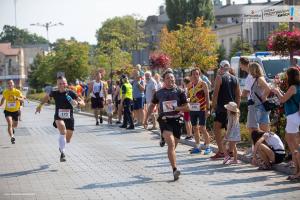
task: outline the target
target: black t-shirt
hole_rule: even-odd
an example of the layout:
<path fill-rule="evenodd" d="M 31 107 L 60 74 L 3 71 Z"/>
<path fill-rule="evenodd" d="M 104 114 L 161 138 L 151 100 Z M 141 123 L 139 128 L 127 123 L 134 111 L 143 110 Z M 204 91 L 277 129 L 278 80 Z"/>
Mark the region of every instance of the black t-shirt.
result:
<path fill-rule="evenodd" d="M 215 109 L 219 112 L 227 112 L 227 111 L 224 106 L 224 105 L 229 103 L 230 102 L 236 102 L 236 90 L 238 83 L 238 78 L 228 73 L 225 73 L 222 77 L 222 84 L 221 84 L 218 96 L 217 105 L 217 109 Z"/>
<path fill-rule="evenodd" d="M 179 114 L 179 111 L 174 111 L 175 108 L 187 103 L 187 97 L 185 92 L 181 89 L 176 87 L 171 89 L 163 88 L 154 93 L 154 95 L 152 101 L 153 104 L 159 104 L 159 114 L 162 116 L 174 116 Z"/>
<path fill-rule="evenodd" d="M 58 91 L 50 91 L 52 92 L 48 95 L 53 98 L 54 98 L 55 102 L 55 118 L 64 119 L 74 118 L 73 117 L 73 107 L 69 101 L 68 102 L 67 95 L 69 95 L 72 99 L 76 100 L 78 97 L 76 93 L 70 90 L 63 92 L 62 93 Z M 63 117 L 64 116 L 66 117 Z"/>

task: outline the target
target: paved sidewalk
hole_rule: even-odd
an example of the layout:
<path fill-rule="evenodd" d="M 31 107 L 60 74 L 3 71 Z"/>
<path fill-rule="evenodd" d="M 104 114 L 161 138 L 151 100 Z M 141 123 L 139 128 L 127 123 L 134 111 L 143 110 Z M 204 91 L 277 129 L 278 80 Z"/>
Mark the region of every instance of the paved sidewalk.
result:
<path fill-rule="evenodd" d="M 253 167 L 247 164 L 242 164 L 234 166 L 223 166 L 220 161 L 209 161 L 208 156 L 187 154 L 189 147 L 185 145 L 179 145 L 177 149 L 178 166 L 182 171 L 182 176 L 178 182 L 174 183 L 166 153 L 166 147 L 162 148 L 158 147 L 158 135 L 139 129 L 132 131 L 127 131 L 120 129 L 115 125 L 111 126 L 106 124 L 99 126 L 94 126 L 94 119 L 83 115 L 76 115 L 76 130 L 71 144 L 66 147 L 67 163 L 59 163 L 58 141 L 58 131 L 52 127 L 53 117 L 53 106 L 45 106 L 41 114 L 35 116 L 34 111 L 36 104 L 31 102 L 23 108 L 23 120 L 16 132 L 16 144 L 12 146 L 7 135 L 4 114 L 0 116 L 0 199 L 101 199 L 208 199 L 299 199 L 300 193 L 300 184 L 286 181 L 286 175 L 271 171 L 258 171 Z"/>

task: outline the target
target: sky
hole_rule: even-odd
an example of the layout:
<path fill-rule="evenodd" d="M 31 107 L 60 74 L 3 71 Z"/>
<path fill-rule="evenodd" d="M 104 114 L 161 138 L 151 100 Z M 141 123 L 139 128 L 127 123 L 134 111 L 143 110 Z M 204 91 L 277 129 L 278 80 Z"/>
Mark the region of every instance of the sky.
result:
<path fill-rule="evenodd" d="M 91 44 L 96 44 L 96 30 L 100 28 L 102 24 L 106 19 L 118 16 L 130 15 L 134 14 L 139 18 L 145 19 L 150 15 L 158 15 L 159 5 L 164 5 L 165 0 L 16 0 L 17 26 L 18 28 L 27 29 L 29 32 L 38 34 L 46 38 L 47 36 L 45 27 L 31 26 L 29 24 L 41 23 L 39 24 L 44 24 L 48 22 L 58 23 L 60 22 L 64 24 L 63 26 L 56 26 L 49 28 L 49 38 L 50 42 L 53 42 L 60 38 L 70 39 L 72 36 L 79 41 L 88 42 Z M 0 0 L 0 30 L 1 32 L 4 25 L 15 25 L 15 17 L 14 0 Z M 245 3 L 249 0 L 233 0 L 236 4 L 241 3 Z M 252 0 L 252 2 L 257 2 L 266 1 L 268 0 Z M 224 5 L 227 0 L 223 0 Z"/>

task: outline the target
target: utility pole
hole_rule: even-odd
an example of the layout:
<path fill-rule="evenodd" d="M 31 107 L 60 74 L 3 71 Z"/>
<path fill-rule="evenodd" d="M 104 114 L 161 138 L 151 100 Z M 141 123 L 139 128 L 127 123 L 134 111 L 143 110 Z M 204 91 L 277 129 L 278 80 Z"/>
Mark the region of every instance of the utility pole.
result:
<path fill-rule="evenodd" d="M 59 25 L 63 26 L 64 24 L 60 22 L 58 23 L 52 23 L 51 21 L 49 22 L 48 22 L 44 24 L 39 23 L 31 24 L 29 25 L 32 26 L 37 26 L 44 27 L 46 28 L 47 36 L 48 44 L 50 44 L 49 38 L 49 34 L 48 31 L 49 33 L 49 28 L 56 26 L 60 26 Z"/>
<path fill-rule="evenodd" d="M 15 11 L 14 15 L 15 14 L 14 18 L 15 16 L 15 27 L 17 27 L 17 8 L 16 3 L 17 5 L 17 0 L 14 0 L 14 5 Z"/>

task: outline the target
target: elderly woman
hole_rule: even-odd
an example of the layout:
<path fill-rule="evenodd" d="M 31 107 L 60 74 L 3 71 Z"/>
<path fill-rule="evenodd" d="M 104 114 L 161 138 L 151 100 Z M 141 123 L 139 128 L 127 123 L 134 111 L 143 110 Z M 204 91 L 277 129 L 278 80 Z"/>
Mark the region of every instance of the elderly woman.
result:
<path fill-rule="evenodd" d="M 265 132 L 269 131 L 270 129 L 270 119 L 269 117 L 270 111 L 266 111 L 263 105 L 263 102 L 265 102 L 271 90 L 271 89 L 266 81 L 264 77 L 264 74 L 261 66 L 257 63 L 250 63 L 249 68 L 249 72 L 255 80 L 251 87 L 250 97 L 250 101 L 255 107 L 255 113 L 254 111 L 255 116 L 248 116 L 251 117 L 256 118 L 257 123 L 261 130 Z"/>

